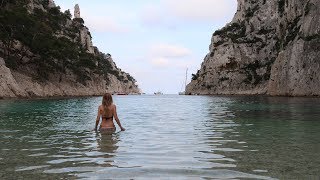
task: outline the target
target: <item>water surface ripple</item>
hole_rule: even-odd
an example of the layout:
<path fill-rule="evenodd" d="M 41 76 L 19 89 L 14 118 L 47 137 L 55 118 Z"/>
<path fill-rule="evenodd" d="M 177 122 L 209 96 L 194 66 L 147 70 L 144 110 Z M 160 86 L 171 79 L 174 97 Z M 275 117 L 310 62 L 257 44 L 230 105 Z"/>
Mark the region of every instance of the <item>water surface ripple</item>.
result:
<path fill-rule="evenodd" d="M 97 108 L 101 101 L 101 97 L 65 99 L 35 100 L 0 100 L 0 179 L 32 179 L 49 178 L 56 179 L 60 178 L 77 179 L 155 179 L 318 179 L 320 167 L 320 100 L 311 98 L 257 97 L 223 97 L 166 95 L 160 96 L 142 95 L 144 96 L 114 96 L 120 119 L 127 130 L 110 135 L 93 132 Z"/>

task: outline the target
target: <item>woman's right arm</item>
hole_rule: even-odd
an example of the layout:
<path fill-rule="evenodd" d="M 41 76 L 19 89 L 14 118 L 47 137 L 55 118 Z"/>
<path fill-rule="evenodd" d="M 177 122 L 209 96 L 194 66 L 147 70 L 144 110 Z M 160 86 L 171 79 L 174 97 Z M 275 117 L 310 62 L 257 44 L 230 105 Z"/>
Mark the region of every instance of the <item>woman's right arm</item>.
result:
<path fill-rule="evenodd" d="M 94 131 L 95 129 L 96 131 L 100 120 L 101 115 L 100 112 L 100 106 L 99 106 L 97 115 L 96 120 Z"/>

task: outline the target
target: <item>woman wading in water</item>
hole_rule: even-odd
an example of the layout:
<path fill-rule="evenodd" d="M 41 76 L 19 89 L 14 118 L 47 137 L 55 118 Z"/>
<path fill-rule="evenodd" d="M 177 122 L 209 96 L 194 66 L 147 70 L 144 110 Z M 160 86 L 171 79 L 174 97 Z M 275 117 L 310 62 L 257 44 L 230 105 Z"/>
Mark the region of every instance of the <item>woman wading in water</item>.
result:
<path fill-rule="evenodd" d="M 100 122 L 100 116 L 101 118 L 101 122 L 99 130 L 102 132 L 115 132 L 116 128 L 113 122 L 113 118 L 115 119 L 121 130 L 122 131 L 126 130 L 123 128 L 117 115 L 116 107 L 113 103 L 112 97 L 110 93 L 106 93 L 103 97 L 102 102 L 98 109 L 98 114 L 96 119 L 95 130 L 97 130 L 99 122 Z"/>

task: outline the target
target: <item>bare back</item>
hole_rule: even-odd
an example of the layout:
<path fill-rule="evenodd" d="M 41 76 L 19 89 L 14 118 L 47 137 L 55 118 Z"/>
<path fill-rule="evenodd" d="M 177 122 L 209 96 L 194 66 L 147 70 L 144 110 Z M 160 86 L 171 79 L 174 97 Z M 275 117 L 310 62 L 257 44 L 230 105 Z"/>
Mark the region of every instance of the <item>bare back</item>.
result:
<path fill-rule="evenodd" d="M 96 119 L 95 130 L 99 129 L 98 128 L 98 124 L 100 123 L 100 119 L 101 119 L 100 130 L 102 129 L 106 129 L 108 130 L 113 129 L 114 132 L 115 130 L 115 126 L 113 120 L 114 119 L 120 127 L 121 131 L 125 131 L 125 127 L 124 129 L 121 124 L 117 114 L 116 105 L 112 104 L 107 107 L 105 107 L 102 105 L 99 106 L 98 110 L 98 114 Z"/>
<path fill-rule="evenodd" d="M 115 128 L 115 126 L 113 122 L 114 114 L 115 110 L 114 112 L 115 107 L 112 103 L 111 105 L 105 108 L 102 104 L 101 106 L 100 104 L 99 109 L 101 117 L 101 128 Z"/>

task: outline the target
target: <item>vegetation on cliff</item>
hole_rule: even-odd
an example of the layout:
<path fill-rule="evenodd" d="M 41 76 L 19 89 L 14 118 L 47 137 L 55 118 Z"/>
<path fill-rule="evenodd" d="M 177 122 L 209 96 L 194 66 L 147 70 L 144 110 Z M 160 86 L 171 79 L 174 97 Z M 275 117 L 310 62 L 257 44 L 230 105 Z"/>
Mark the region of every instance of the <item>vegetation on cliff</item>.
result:
<path fill-rule="evenodd" d="M 110 61 L 106 59 L 104 54 L 98 51 L 93 54 L 88 52 L 81 44 L 79 29 L 84 27 L 84 23 L 83 19 L 71 19 L 70 11 L 61 12 L 59 6 L 53 7 L 48 7 L 48 1 L 44 0 L 40 0 L 32 3 L 39 3 L 33 8 L 29 7 L 31 2 L 28 0 L 1 0 L 0 5 L 0 57 L 4 57 L 7 67 L 14 70 L 20 71 L 27 67 L 31 68 L 35 71 L 31 73 L 32 77 L 41 81 L 47 81 L 50 74 L 64 74 L 71 72 L 77 76 L 77 80 L 84 84 L 90 79 L 92 74 L 103 75 L 108 82 L 108 74 L 114 74 L 120 81 L 124 80 L 125 75 L 129 81 L 135 82 L 133 77 L 113 67 Z"/>
<path fill-rule="evenodd" d="M 294 96 L 319 96 L 320 84 L 314 79 L 319 79 L 319 44 L 320 40 L 319 27 L 319 11 L 320 3 L 316 0 L 290 1 L 284 0 L 273 1 L 258 0 L 238 0 L 238 9 L 232 21 L 221 29 L 214 32 L 210 46 L 210 51 L 205 57 L 200 69 L 196 74 L 192 74 L 192 81 L 187 87 L 186 92 L 190 94 L 261 94 Z"/>

